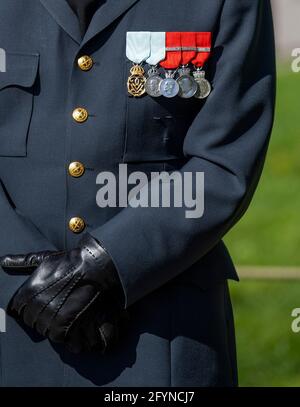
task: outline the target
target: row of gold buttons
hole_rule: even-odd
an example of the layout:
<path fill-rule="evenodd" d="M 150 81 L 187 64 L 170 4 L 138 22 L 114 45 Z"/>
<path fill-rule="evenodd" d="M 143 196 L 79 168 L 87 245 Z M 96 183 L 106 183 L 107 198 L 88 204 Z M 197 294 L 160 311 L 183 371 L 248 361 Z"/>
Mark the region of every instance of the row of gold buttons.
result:
<path fill-rule="evenodd" d="M 78 178 L 84 175 L 85 169 L 84 165 L 81 162 L 77 161 L 70 163 L 69 168 L 69 175 L 75 178 Z M 73 217 L 69 222 L 69 229 L 74 233 L 82 233 L 86 226 L 85 222 L 82 218 L 78 217 Z M 78 123 L 83 123 L 88 120 L 89 115 L 88 111 L 84 107 L 79 107 L 73 110 L 72 116 L 74 120 Z M 86 55 L 84 55 L 77 60 L 78 67 L 83 71 L 89 71 L 93 67 L 94 63 L 92 58 Z"/>

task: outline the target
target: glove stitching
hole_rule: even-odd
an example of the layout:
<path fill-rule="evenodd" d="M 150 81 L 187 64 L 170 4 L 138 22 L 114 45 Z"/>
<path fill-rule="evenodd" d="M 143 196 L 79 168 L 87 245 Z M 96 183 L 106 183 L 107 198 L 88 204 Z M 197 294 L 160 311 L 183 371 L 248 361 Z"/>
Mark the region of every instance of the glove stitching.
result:
<path fill-rule="evenodd" d="M 82 277 L 83 276 L 78 276 L 76 277 L 75 277 L 73 282 L 70 286 L 66 293 L 54 311 L 55 311 L 53 317 L 50 319 L 53 319 L 59 312 L 67 298 L 74 287 Z"/>
<path fill-rule="evenodd" d="M 69 294 L 73 288 L 82 277 L 83 276 L 79 276 L 75 277 L 73 282 L 67 291 L 65 295 L 60 302 L 54 311 L 49 321 L 47 331 L 49 332 L 51 329 L 51 324 L 54 319 L 58 314 L 61 308 L 69 295 Z"/>
<path fill-rule="evenodd" d="M 96 257 L 92 251 L 86 246 L 82 247 L 95 259 L 96 259 Z"/>
<path fill-rule="evenodd" d="M 44 287 L 39 291 L 32 296 L 30 300 L 32 300 L 37 296 L 49 288 L 50 288 L 56 284 L 64 278 L 69 276 L 70 273 L 75 270 L 75 268 L 77 267 L 73 266 L 62 276 L 61 276 L 58 278 L 53 282 Z"/>
<path fill-rule="evenodd" d="M 63 278 L 68 276 L 72 271 L 72 269 L 71 269 L 63 276 L 62 276 L 56 280 L 52 283 L 45 287 L 44 287 L 34 294 L 28 299 L 22 300 L 22 304 L 15 308 L 20 315 L 20 310 L 24 308 L 25 306 L 27 307 L 37 296 L 43 292 L 48 288 L 50 288 L 62 280 Z M 17 298 L 21 289 L 15 294 L 14 298 Z"/>
<path fill-rule="evenodd" d="M 101 293 L 99 290 L 84 308 L 74 317 L 73 321 L 71 321 L 69 325 L 68 324 L 64 330 L 65 332 L 65 337 L 67 336 L 68 332 L 71 328 L 72 326 L 76 321 L 86 310 L 99 296 Z"/>
<path fill-rule="evenodd" d="M 72 276 L 70 276 L 70 271 L 67 276 L 67 280 L 63 286 L 64 287 L 59 287 L 52 296 L 46 303 L 44 303 L 42 308 L 38 313 L 36 316 L 35 320 L 35 324 L 36 323 L 38 319 L 41 314 L 47 307 L 52 301 L 66 286 L 72 278 Z M 33 299 L 29 301 L 31 302 Z"/>

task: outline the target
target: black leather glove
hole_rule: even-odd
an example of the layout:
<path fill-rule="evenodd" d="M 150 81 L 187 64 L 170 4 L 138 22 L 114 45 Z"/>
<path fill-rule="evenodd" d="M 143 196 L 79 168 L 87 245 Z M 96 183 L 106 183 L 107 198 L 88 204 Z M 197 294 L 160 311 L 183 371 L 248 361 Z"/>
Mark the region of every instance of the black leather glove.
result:
<path fill-rule="evenodd" d="M 124 304 L 124 293 L 116 270 L 109 255 L 92 236 L 86 234 L 80 242 L 79 247 L 68 252 L 47 252 L 33 253 L 26 255 L 10 255 L 0 258 L 0 264 L 7 272 L 18 272 L 31 270 L 38 266 L 31 276 L 20 288 L 10 302 L 8 311 L 13 315 L 20 317 L 27 325 L 35 329 L 42 335 L 47 337 L 54 342 L 63 343 L 73 352 L 97 349 L 104 352 L 113 346 L 118 340 L 128 318 L 127 312 L 123 310 Z"/>

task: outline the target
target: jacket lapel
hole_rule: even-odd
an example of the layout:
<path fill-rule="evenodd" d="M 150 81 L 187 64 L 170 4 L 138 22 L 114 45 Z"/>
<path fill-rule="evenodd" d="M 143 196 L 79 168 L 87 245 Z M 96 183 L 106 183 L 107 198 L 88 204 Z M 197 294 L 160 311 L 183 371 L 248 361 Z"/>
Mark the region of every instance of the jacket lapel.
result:
<path fill-rule="evenodd" d="M 69 35 L 76 43 L 81 44 L 82 38 L 79 24 L 78 19 L 66 0 L 40 0 L 41 2 L 48 11 L 56 21 Z M 116 0 L 114 1 L 120 1 Z"/>
<path fill-rule="evenodd" d="M 81 35 L 78 19 L 66 0 L 40 0 L 44 6 L 56 21 L 69 35 L 75 42 L 82 46 L 86 44 L 91 39 L 96 35 L 103 30 L 132 6 L 140 0 L 107 0 L 103 5 L 95 14 L 83 39 Z"/>
<path fill-rule="evenodd" d="M 104 4 L 95 14 L 84 37 L 83 41 L 81 45 L 83 46 L 85 44 L 96 35 L 103 30 L 119 17 L 127 10 L 132 6 L 140 0 L 107 0 Z"/>

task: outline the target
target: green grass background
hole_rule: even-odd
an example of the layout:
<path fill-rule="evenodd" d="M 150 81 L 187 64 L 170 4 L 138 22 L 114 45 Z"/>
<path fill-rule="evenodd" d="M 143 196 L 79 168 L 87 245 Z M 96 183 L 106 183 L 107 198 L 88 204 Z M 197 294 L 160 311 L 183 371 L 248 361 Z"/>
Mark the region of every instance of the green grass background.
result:
<path fill-rule="evenodd" d="M 244 217 L 225 239 L 236 265 L 251 265 L 300 266 L 300 141 L 300 74 L 292 73 L 289 67 L 280 69 L 278 75 L 277 106 L 275 124 L 265 168 L 260 184 L 248 212 Z M 300 282 L 272 281 L 247 281 L 231 284 L 232 299 L 235 312 L 240 382 L 240 386 L 300 386 L 300 334 L 293 333 L 291 329 L 291 313 L 294 308 L 300 307 Z"/>

